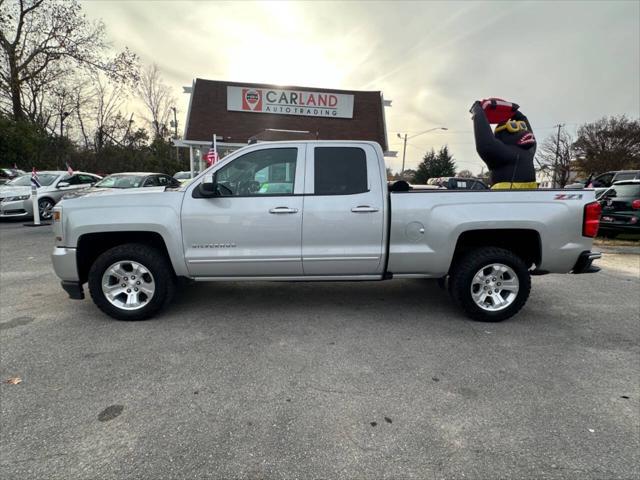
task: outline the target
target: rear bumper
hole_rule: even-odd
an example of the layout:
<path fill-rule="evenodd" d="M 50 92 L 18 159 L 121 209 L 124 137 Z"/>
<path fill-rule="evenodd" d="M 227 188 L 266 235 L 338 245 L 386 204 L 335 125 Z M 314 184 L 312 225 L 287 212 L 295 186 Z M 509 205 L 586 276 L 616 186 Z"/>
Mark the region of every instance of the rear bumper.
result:
<path fill-rule="evenodd" d="M 595 273 L 601 270 L 600 268 L 592 265 L 593 261 L 602 257 L 602 255 L 600 252 L 596 252 L 584 251 L 580 255 L 577 261 L 572 270 L 572 273 L 576 274 L 589 273 Z"/>
<path fill-rule="evenodd" d="M 627 233 L 632 234 L 636 234 L 640 233 L 640 224 L 634 224 L 612 223 L 600 223 L 599 227 L 599 231 L 608 232 Z"/>

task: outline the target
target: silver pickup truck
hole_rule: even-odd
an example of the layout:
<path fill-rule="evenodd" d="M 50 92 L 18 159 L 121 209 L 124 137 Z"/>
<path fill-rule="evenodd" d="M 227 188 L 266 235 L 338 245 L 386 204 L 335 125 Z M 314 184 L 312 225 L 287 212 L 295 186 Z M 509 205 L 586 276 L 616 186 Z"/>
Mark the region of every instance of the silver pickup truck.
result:
<path fill-rule="evenodd" d="M 54 208 L 55 246 L 52 257 L 54 268 L 70 298 L 83 299 L 85 282 L 96 305 L 107 314 L 121 320 L 139 320 L 151 317 L 171 300 L 178 278 L 200 281 L 379 281 L 397 278 L 437 278 L 456 302 L 473 320 L 502 321 L 520 311 L 530 294 L 531 274 L 597 272 L 591 262 L 601 254 L 591 252 L 593 238 L 597 232 L 600 212 L 592 190 L 573 192 L 550 190 L 487 191 L 412 189 L 405 182 L 388 186 L 382 149 L 377 143 L 360 141 L 261 142 L 242 148 L 199 175 L 190 185 L 176 189 L 85 192 L 65 199 Z"/>

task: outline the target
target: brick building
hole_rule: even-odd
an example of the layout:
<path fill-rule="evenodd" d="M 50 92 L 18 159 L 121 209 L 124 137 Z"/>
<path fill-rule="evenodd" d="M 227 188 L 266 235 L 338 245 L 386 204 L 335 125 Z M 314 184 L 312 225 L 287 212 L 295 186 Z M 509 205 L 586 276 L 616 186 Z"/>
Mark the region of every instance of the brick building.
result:
<path fill-rule="evenodd" d="M 387 138 L 384 109 L 391 102 L 385 102 L 380 91 L 360 91 L 272 85 L 195 79 L 191 87 L 185 87 L 185 93 L 191 93 L 184 133 L 184 138 L 176 141 L 176 146 L 190 148 L 194 169 L 201 170 L 204 156 L 210 147 L 215 133 L 218 153 L 222 157 L 231 151 L 254 141 L 315 139 L 328 140 L 368 140 L 377 142 L 387 151 Z"/>

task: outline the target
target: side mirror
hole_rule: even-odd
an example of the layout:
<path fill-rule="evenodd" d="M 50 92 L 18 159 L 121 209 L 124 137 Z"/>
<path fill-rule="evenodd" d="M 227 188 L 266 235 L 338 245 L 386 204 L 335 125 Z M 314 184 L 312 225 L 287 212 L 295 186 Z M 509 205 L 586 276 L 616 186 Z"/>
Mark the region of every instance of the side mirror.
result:
<path fill-rule="evenodd" d="M 211 174 L 206 174 L 203 178 L 199 187 L 200 192 L 203 197 L 214 197 L 219 195 L 218 191 L 216 179 L 215 175 Z"/>
<path fill-rule="evenodd" d="M 69 187 L 70 185 L 70 183 L 65 181 L 62 181 L 57 184 L 57 188 L 62 188 Z"/>

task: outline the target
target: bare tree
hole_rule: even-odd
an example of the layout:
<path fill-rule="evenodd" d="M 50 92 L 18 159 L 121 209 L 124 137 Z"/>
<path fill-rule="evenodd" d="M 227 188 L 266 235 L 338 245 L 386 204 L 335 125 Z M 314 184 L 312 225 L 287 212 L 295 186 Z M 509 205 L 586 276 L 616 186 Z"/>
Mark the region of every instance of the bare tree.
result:
<path fill-rule="evenodd" d="M 126 134 L 129 121 L 124 119 L 128 116 L 121 111 L 125 103 L 129 96 L 129 92 L 125 84 L 111 82 L 101 76 L 97 76 L 94 81 L 93 102 L 92 110 L 95 129 L 95 150 L 99 152 L 106 143 L 121 143 Z"/>
<path fill-rule="evenodd" d="M 624 116 L 603 118 L 592 123 L 588 123 L 579 127 L 576 141 L 573 146 L 577 154 L 577 166 L 585 174 L 605 172 L 609 170 L 630 169 L 640 168 L 640 119 L 629 119 Z"/>
<path fill-rule="evenodd" d="M 456 176 L 463 178 L 470 178 L 474 176 L 472 172 L 469 170 L 464 169 L 466 170 L 462 170 L 456 174 L 458 175 Z"/>
<path fill-rule="evenodd" d="M 570 182 L 572 169 L 574 165 L 574 159 L 573 140 L 570 134 L 565 131 L 562 127 L 559 132 L 548 136 L 544 141 L 541 146 L 536 157 L 536 162 L 538 166 L 537 170 L 554 179 L 555 183 L 551 188 L 564 188 L 566 184 Z"/>
<path fill-rule="evenodd" d="M 155 138 L 164 138 L 168 136 L 169 129 L 168 128 L 171 109 L 176 102 L 170 87 L 163 82 L 161 76 L 158 66 L 154 63 L 142 71 L 138 88 L 138 93 L 144 104 L 149 116 L 148 121 Z"/>
<path fill-rule="evenodd" d="M 3 105 L 9 103 L 14 120 L 29 118 L 39 111 L 44 90 L 51 80 L 67 74 L 71 75 L 77 67 L 102 72 L 111 77 L 126 80 L 137 79 L 137 57 L 126 49 L 110 59 L 107 55 L 109 45 L 105 39 L 105 28 L 103 22 L 91 22 L 82 14 L 80 4 L 75 0 L 0 0 L 0 44 L 3 54 L 3 60 L 0 64 L 0 94 L 3 98 Z M 25 113 L 25 100 L 29 104 Z"/>

